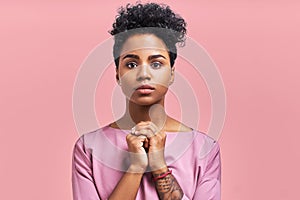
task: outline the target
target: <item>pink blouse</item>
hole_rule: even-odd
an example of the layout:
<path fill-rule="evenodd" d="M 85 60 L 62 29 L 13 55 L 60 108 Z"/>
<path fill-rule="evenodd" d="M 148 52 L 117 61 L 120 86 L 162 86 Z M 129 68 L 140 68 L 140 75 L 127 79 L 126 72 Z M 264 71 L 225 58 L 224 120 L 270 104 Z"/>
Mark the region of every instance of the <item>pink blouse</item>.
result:
<path fill-rule="evenodd" d="M 73 200 L 106 200 L 114 189 L 129 165 L 126 136 L 131 130 L 121 130 L 106 126 L 93 132 L 85 134 L 78 139 L 75 145 L 73 153 L 72 174 Z M 198 131 L 194 130 L 189 132 L 166 132 L 167 136 L 166 140 L 165 157 L 168 167 L 180 185 L 184 193 L 183 199 L 188 200 L 194 199 L 197 200 L 220 200 L 220 191 L 221 171 L 220 152 L 218 143 L 206 135 Z M 143 175 L 136 199 L 141 200 L 154 200 L 159 199 L 152 179 L 151 172 L 147 172 Z"/>

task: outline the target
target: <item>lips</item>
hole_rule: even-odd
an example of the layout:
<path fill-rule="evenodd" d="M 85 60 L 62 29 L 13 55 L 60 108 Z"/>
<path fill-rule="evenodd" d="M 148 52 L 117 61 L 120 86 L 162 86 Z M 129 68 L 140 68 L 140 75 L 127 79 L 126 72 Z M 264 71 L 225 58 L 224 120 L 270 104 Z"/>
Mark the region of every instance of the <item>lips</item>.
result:
<path fill-rule="evenodd" d="M 143 89 L 149 89 L 154 90 L 154 87 L 153 87 L 149 85 L 143 85 L 139 86 L 136 90 Z"/>
<path fill-rule="evenodd" d="M 141 94 L 150 94 L 151 93 L 156 89 L 150 85 L 142 85 L 140 86 L 135 90 Z"/>

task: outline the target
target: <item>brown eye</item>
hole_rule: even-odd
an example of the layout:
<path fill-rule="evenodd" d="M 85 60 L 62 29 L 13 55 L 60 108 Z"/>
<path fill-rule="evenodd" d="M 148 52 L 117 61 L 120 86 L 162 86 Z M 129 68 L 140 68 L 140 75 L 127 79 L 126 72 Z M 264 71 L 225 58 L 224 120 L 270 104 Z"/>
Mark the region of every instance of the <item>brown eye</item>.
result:
<path fill-rule="evenodd" d="M 137 63 L 133 62 L 129 62 L 125 64 L 127 65 L 126 66 L 131 69 L 132 68 L 134 68 L 138 66 Z"/>

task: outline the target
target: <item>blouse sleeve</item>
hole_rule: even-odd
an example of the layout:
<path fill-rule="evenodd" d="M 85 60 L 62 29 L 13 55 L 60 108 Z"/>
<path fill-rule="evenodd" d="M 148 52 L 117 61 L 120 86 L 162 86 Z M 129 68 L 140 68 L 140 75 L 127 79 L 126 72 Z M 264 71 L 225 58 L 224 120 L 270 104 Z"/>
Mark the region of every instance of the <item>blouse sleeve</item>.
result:
<path fill-rule="evenodd" d="M 81 138 L 79 138 L 74 147 L 73 153 L 72 168 L 72 182 L 73 196 L 73 200 L 100 200 L 100 198 L 95 185 L 94 179 L 92 174 L 92 170 L 91 153 L 85 150 L 83 138 L 82 136 Z"/>
<path fill-rule="evenodd" d="M 205 157 L 206 161 L 206 166 L 204 170 L 205 170 L 201 177 L 200 177 L 198 181 L 196 190 L 193 199 L 202 200 L 220 200 L 221 198 L 221 165 L 220 154 L 220 150 L 219 146 L 217 142 L 214 142 L 214 144 L 211 150 L 207 156 Z"/>

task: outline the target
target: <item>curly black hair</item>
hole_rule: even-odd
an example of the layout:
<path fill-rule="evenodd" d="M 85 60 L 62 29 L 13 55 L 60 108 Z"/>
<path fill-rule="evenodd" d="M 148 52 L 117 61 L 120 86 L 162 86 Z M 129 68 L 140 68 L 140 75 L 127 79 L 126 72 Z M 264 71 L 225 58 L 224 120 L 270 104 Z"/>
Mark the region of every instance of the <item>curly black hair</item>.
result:
<path fill-rule="evenodd" d="M 116 19 L 112 26 L 114 27 L 109 33 L 114 36 L 115 41 L 113 49 L 113 54 L 115 61 L 116 68 L 119 64 L 119 58 L 121 49 L 126 39 L 134 34 L 144 34 L 148 33 L 153 34 L 162 39 L 167 46 L 170 58 L 171 67 L 173 67 L 175 60 L 177 56 L 177 50 L 176 46 L 177 42 L 182 47 L 185 43 L 186 27 L 186 23 L 184 19 L 177 14 L 172 11 L 169 6 L 163 4 L 149 3 L 143 4 L 139 3 L 135 5 L 127 4 L 126 7 L 121 7 L 118 12 Z"/>

